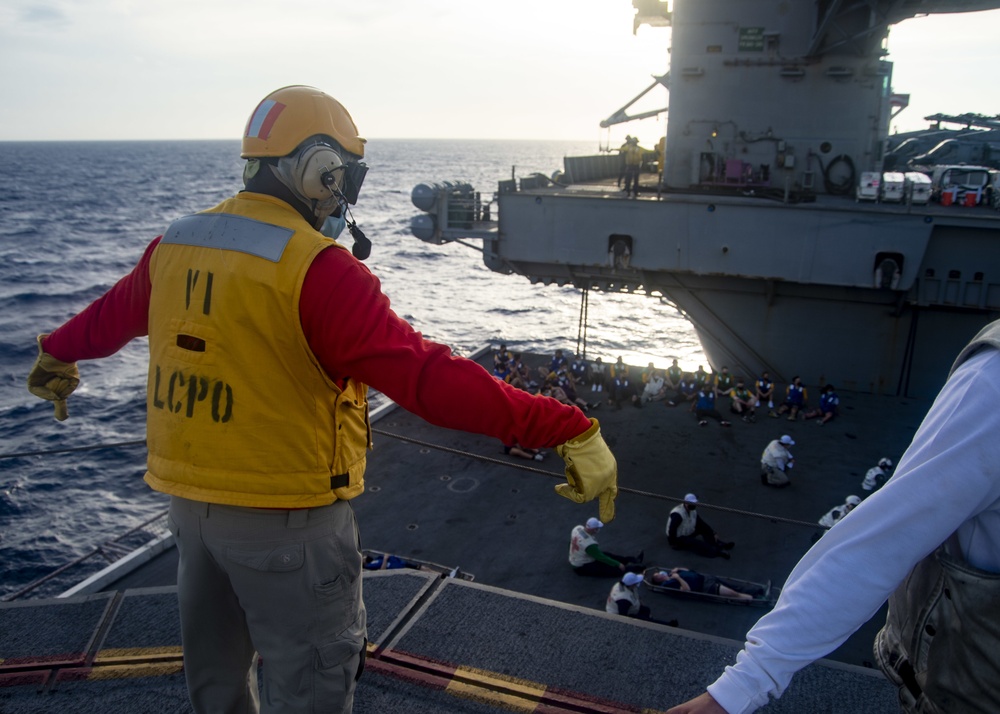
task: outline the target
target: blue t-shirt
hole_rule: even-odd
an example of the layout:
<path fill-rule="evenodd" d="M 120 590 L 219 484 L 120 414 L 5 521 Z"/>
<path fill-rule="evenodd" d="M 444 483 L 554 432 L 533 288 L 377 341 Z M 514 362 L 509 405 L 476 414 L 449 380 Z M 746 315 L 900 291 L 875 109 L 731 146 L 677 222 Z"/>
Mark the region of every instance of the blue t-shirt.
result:
<path fill-rule="evenodd" d="M 685 581 L 693 592 L 703 592 L 705 579 L 703 575 L 694 571 L 686 570 L 680 570 L 676 573 L 681 579 Z M 674 578 L 659 584 L 662 587 L 672 589 L 680 589 L 680 585 Z"/>

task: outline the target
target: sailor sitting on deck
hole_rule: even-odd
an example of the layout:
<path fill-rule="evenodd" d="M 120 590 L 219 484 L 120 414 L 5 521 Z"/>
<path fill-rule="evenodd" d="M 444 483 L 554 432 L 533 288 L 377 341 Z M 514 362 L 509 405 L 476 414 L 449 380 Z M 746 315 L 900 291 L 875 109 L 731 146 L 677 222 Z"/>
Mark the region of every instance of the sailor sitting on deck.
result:
<path fill-rule="evenodd" d="M 493 375 L 502 382 L 512 383 L 513 377 L 514 376 L 511 370 L 510 362 L 504 361 L 496 362 L 494 366 Z"/>
<path fill-rule="evenodd" d="M 503 364 L 509 363 L 512 359 L 512 357 L 505 343 L 501 343 L 498 349 L 493 355 L 494 363 L 494 367 Z"/>
<path fill-rule="evenodd" d="M 688 373 L 684 373 L 679 380 L 676 391 L 666 404 L 672 407 L 687 402 L 692 402 L 697 398 L 698 387 L 692 374 Z"/>
<path fill-rule="evenodd" d="M 515 353 L 508 364 L 511 372 L 510 384 L 515 387 L 526 391 L 530 391 L 538 386 L 530 377 L 530 373 L 527 367 L 523 362 L 521 353 Z"/>
<path fill-rule="evenodd" d="M 786 387 L 786 395 L 785 402 L 779 408 L 776 415 L 779 416 L 789 412 L 788 421 L 795 421 L 800 411 L 804 410 L 806 406 L 808 397 L 807 390 L 803 385 L 799 376 L 794 376 L 791 384 Z"/>
<path fill-rule="evenodd" d="M 575 384 L 581 386 L 588 384 L 590 367 L 586 359 L 576 355 L 570 365 L 570 373 Z"/>
<path fill-rule="evenodd" d="M 730 426 L 730 422 L 724 419 L 721 413 L 715 408 L 716 392 L 713 384 L 705 384 L 698 390 L 695 401 L 692 404 L 690 411 L 694 412 L 699 421 L 699 425 L 704 426 L 708 424 L 707 419 L 710 418 L 717 420 L 721 426 Z"/>
<path fill-rule="evenodd" d="M 840 402 L 839 397 L 836 393 L 832 384 L 827 384 L 823 389 L 820 397 L 819 408 L 807 411 L 803 414 L 805 419 L 810 419 L 818 417 L 822 417 L 817 424 L 821 426 L 830 421 L 838 415 L 839 405 Z"/>
<path fill-rule="evenodd" d="M 831 528 L 842 519 L 862 501 L 857 495 L 850 495 L 846 497 L 845 503 L 834 507 L 818 520 L 818 524 L 826 528 Z"/>
<path fill-rule="evenodd" d="M 666 532 L 669 544 L 676 550 L 687 550 L 705 557 L 721 557 L 728 560 L 730 556 L 729 552 L 736 544 L 721 540 L 710 525 L 700 517 L 697 511 L 698 498 L 692 493 L 687 493 L 683 502 L 670 511 Z"/>
<path fill-rule="evenodd" d="M 746 387 L 743 378 L 738 378 L 735 387 L 728 393 L 731 399 L 730 410 L 731 412 L 739 415 L 744 422 L 755 422 L 755 401 L 754 396 L 750 390 Z"/>
<path fill-rule="evenodd" d="M 538 373 L 543 381 L 558 372 L 558 370 L 568 368 L 568 362 L 563 353 L 563 349 L 556 349 L 548 366 L 543 366 L 538 368 Z"/>
<path fill-rule="evenodd" d="M 608 382 L 608 376 L 607 367 L 603 362 L 602 357 L 597 357 L 594 363 L 590 364 L 590 372 L 589 379 L 591 386 L 591 391 L 602 392 Z"/>
<path fill-rule="evenodd" d="M 514 456 L 521 458 L 538 461 L 542 461 L 545 456 L 545 452 L 539 449 L 521 447 L 516 441 L 511 444 L 503 446 L 504 454 Z"/>
<path fill-rule="evenodd" d="M 823 516 L 818 520 L 818 524 L 822 526 L 825 530 L 821 532 L 814 533 L 812 540 L 814 544 L 824 533 L 835 525 L 841 520 L 852 510 L 861 503 L 861 499 L 855 495 L 848 495 L 844 504 L 839 504 L 831 509 Z"/>
<path fill-rule="evenodd" d="M 888 474 L 893 466 L 892 460 L 886 457 L 882 457 L 878 462 L 876 466 L 868 470 L 861 486 L 864 491 L 873 491 L 886 480 L 889 478 Z"/>
<path fill-rule="evenodd" d="M 576 406 L 585 412 L 589 410 L 589 404 L 584 400 L 578 397 L 574 390 L 571 395 L 567 392 L 567 388 L 561 387 L 558 379 L 554 377 L 550 377 L 542 387 L 540 392 L 544 396 L 551 397 L 565 404 Z"/>
<path fill-rule="evenodd" d="M 616 363 L 612 368 L 612 375 L 609 398 L 609 402 L 614 408 L 619 409 L 623 403 L 630 403 L 635 407 L 640 408 L 642 403 L 639 395 L 630 382 L 628 368 L 623 362 L 620 356 Z"/>
<path fill-rule="evenodd" d="M 677 358 L 673 358 L 671 366 L 667 368 L 665 376 L 668 388 L 671 390 L 676 391 L 683 376 L 683 370 L 679 367 Z"/>
<path fill-rule="evenodd" d="M 774 409 L 773 396 L 773 390 L 774 384 L 767 371 L 763 371 L 760 376 L 756 381 L 755 385 L 756 393 L 756 402 L 755 406 L 759 408 L 762 404 L 766 404 L 769 409 Z"/>
<path fill-rule="evenodd" d="M 649 607 L 641 604 L 638 592 L 638 587 L 643 581 L 642 575 L 634 572 L 627 572 L 614 585 L 608 595 L 605 608 L 606 612 L 641 619 L 649 619 L 651 612 Z"/>
<path fill-rule="evenodd" d="M 601 550 L 595 536 L 605 524 L 597 518 L 590 517 L 584 525 L 577 525 L 572 529 L 569 553 L 569 562 L 577 575 L 600 577 L 620 577 L 622 573 L 642 571 L 643 551 L 635 557 L 606 553 Z"/>
<path fill-rule="evenodd" d="M 666 397 L 667 389 L 662 373 L 658 370 L 653 370 L 645 384 L 643 389 L 642 402 L 658 401 Z"/>
<path fill-rule="evenodd" d="M 734 387 L 734 379 L 727 366 L 722 366 L 719 372 L 713 376 L 715 389 L 717 396 L 721 396 L 728 395 Z"/>

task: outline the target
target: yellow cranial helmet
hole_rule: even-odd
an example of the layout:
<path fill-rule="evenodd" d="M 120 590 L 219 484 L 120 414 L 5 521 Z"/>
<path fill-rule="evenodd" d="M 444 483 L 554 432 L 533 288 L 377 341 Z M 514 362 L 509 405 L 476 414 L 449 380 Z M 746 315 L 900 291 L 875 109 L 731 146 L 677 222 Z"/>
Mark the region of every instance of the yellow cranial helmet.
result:
<path fill-rule="evenodd" d="M 359 137 L 356 125 L 345 107 L 332 97 L 315 88 L 301 85 L 294 85 L 279 89 L 271 93 L 260 102 L 248 120 L 242 141 L 241 158 L 281 157 L 290 155 L 308 138 L 318 136 L 329 136 L 342 148 L 359 159 L 364 156 L 365 139 Z"/>

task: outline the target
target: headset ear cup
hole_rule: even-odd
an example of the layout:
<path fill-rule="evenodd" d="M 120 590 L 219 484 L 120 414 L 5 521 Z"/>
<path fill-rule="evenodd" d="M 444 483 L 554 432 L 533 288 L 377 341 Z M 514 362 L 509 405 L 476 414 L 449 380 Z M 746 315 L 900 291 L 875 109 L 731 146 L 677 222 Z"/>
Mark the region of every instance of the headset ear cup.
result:
<path fill-rule="evenodd" d="M 321 201 L 328 199 L 333 195 L 331 191 L 323 182 L 323 176 L 343 165 L 342 161 L 338 153 L 329 147 L 321 145 L 314 145 L 302 151 L 297 163 L 293 176 L 297 189 L 301 194 L 309 199 Z"/>

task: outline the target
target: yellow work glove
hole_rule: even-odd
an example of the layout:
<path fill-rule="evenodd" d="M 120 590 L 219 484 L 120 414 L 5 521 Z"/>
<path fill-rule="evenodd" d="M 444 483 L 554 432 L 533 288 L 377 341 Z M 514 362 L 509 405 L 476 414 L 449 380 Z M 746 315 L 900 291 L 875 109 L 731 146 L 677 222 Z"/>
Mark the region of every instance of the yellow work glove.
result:
<path fill-rule="evenodd" d="M 556 485 L 555 489 L 558 494 L 577 503 L 584 503 L 599 497 L 599 517 L 602 522 L 609 523 L 615 518 L 615 500 L 617 496 L 617 464 L 614 456 L 601 436 L 599 424 L 596 419 L 591 418 L 591 427 L 580 435 L 556 447 L 556 451 L 564 460 L 566 465 L 565 474 L 568 483 Z"/>
<path fill-rule="evenodd" d="M 75 363 L 65 363 L 44 352 L 42 341 L 48 334 L 42 334 L 37 337 L 39 353 L 27 379 L 28 390 L 33 394 L 41 398 L 54 402 L 56 419 L 63 422 L 68 416 L 66 398 L 75 390 L 79 383 L 79 372 Z"/>

